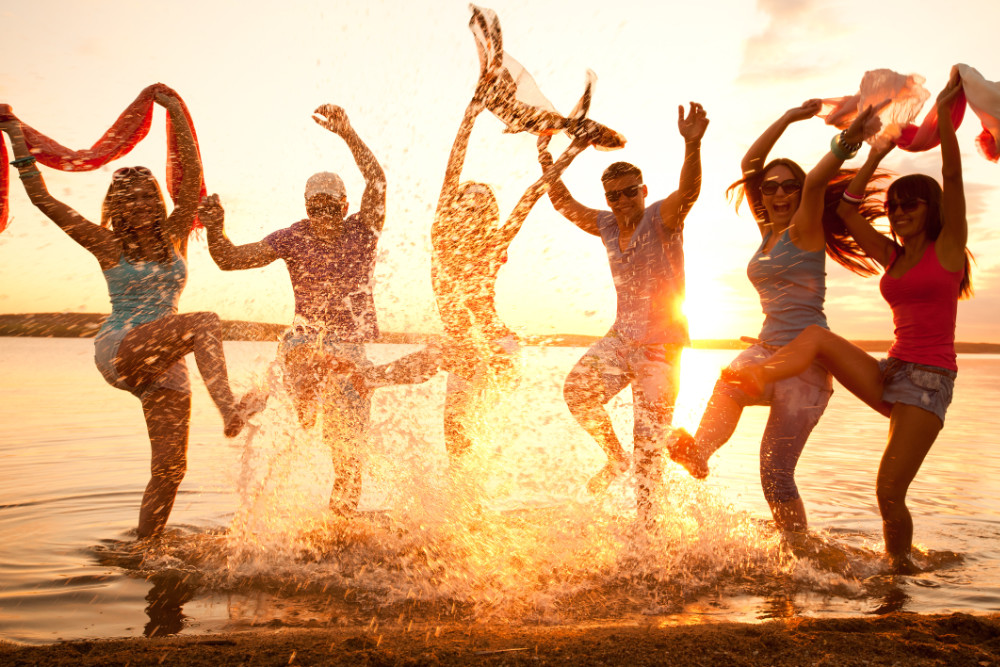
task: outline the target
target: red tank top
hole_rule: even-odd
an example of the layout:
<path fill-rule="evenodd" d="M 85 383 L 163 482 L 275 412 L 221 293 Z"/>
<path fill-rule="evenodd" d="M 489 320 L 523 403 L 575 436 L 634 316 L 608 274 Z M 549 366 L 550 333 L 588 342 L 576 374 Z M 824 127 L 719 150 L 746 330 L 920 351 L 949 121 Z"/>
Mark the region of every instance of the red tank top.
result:
<path fill-rule="evenodd" d="M 956 356 L 954 346 L 958 299 L 965 270 L 950 272 L 941 266 L 933 242 L 927 245 L 919 262 L 899 278 L 890 277 L 887 270 L 880 282 L 880 291 L 892 310 L 894 326 L 894 341 L 888 353 L 892 357 L 908 362 L 924 364 L 957 371 Z M 894 263 L 898 255 L 893 251 L 889 266 Z"/>

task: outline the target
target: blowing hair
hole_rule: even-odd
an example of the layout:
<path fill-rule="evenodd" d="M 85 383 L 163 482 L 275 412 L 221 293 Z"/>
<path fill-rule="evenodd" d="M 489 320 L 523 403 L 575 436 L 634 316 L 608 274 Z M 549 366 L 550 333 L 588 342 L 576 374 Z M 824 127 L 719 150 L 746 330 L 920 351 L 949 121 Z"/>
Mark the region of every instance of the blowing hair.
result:
<path fill-rule="evenodd" d="M 936 241 L 943 228 L 942 193 L 941 187 L 935 179 L 923 174 L 912 174 L 898 178 L 889 185 L 886 196 L 887 200 L 898 200 L 914 198 L 924 199 L 927 210 L 924 230 L 927 238 L 932 241 Z M 964 274 L 960 287 L 960 298 L 970 298 L 973 294 L 971 279 L 971 266 L 970 259 L 974 259 L 971 252 L 966 247 L 965 268 Z M 899 243 L 895 233 L 891 231 L 892 237 L 899 247 L 906 249 Z"/>
<path fill-rule="evenodd" d="M 880 270 L 876 262 L 867 255 L 848 232 L 837 211 L 842 196 L 856 173 L 857 169 L 841 169 L 831 180 L 825 191 L 822 218 L 826 254 L 834 261 L 850 271 L 862 276 L 877 275 Z M 769 162 L 763 169 L 749 173 L 728 187 L 725 195 L 731 200 L 735 197 L 735 205 L 737 212 L 748 191 L 753 192 L 755 196 L 750 199 L 754 216 L 760 226 L 769 223 L 767 212 L 763 205 L 760 188 L 768 172 L 776 166 L 786 166 L 800 183 L 805 184 L 806 173 L 796 162 L 785 158 L 778 158 Z M 865 200 L 859 208 L 859 212 L 869 223 L 882 215 L 882 208 L 868 198 L 883 191 L 874 184 L 887 177 L 886 172 L 876 173 L 864 192 Z"/>
<path fill-rule="evenodd" d="M 607 183 L 608 181 L 627 176 L 635 175 L 642 181 L 642 173 L 640 169 L 631 163 L 620 161 L 608 166 L 602 174 L 601 179 L 601 183 Z"/>
<path fill-rule="evenodd" d="M 133 188 L 137 183 L 144 182 L 151 184 L 155 190 L 159 204 L 157 208 L 154 233 L 160 242 L 156 251 L 156 262 L 164 264 L 170 261 L 168 243 L 164 235 L 163 226 L 167 217 L 166 208 L 162 192 L 155 178 L 132 174 L 126 177 L 113 179 L 102 204 L 101 227 L 110 228 L 121 244 L 124 256 L 131 261 L 138 261 L 139 244 L 132 219 L 132 215 L 128 210 L 127 204 L 133 196 Z"/>

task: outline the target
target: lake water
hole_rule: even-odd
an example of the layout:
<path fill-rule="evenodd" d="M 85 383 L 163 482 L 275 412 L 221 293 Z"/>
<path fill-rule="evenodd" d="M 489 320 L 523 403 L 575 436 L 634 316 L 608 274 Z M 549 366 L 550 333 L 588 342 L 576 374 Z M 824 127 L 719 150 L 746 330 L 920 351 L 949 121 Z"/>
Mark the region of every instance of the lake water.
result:
<path fill-rule="evenodd" d="M 318 434 L 299 429 L 286 396 L 276 392 L 246 437 L 223 439 L 221 421 L 190 362 L 195 393 L 187 473 L 162 544 L 144 553 L 130 544 L 149 465 L 148 441 L 137 400 L 104 384 L 92 362 L 92 339 L 0 339 L 0 638 L 34 644 L 73 638 L 203 633 L 273 627 L 456 621 L 472 623 L 693 623 L 720 620 L 752 621 L 783 616 L 852 616 L 893 611 L 994 613 L 1000 604 L 1000 356 L 963 356 L 949 420 L 909 492 L 919 563 L 929 570 L 913 578 L 882 575 L 881 526 L 873 492 L 878 461 L 886 440 L 887 422 L 839 387 L 799 462 L 797 480 L 809 513 L 812 536 L 791 546 L 775 533 L 759 486 L 757 450 L 766 410 L 748 409 L 732 441 L 716 455 L 708 482 L 697 482 L 668 462 L 661 529 L 651 534 L 635 524 L 633 480 L 618 480 L 598 499 L 587 496 L 583 485 L 603 465 L 600 450 L 576 427 L 562 401 L 560 383 L 582 350 L 569 348 L 527 348 L 523 356 L 525 380 L 513 395 L 485 407 L 477 443 L 461 476 L 448 475 L 441 423 L 444 376 L 418 386 L 381 389 L 375 395 L 361 516 L 348 522 L 325 511 L 332 472 Z M 674 423 L 693 429 L 719 369 L 735 352 L 688 350 L 684 359 L 684 386 Z M 225 343 L 234 383 L 239 389 L 269 380 L 274 343 Z M 623 442 L 630 438 L 631 401 L 627 391 L 610 405 Z M 413 347 L 371 346 L 372 357 L 388 361 Z"/>

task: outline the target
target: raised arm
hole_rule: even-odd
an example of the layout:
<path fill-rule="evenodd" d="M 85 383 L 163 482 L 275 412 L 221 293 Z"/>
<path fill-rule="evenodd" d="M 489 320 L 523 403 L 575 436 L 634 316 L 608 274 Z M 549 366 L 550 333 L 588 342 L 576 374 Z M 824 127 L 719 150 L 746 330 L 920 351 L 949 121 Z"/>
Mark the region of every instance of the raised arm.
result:
<path fill-rule="evenodd" d="M 685 217 L 700 194 L 702 172 L 701 167 L 700 150 L 701 140 L 710 122 L 701 104 L 691 102 L 689 114 L 685 118 L 683 105 L 678 107 L 678 129 L 685 142 L 685 153 L 678 190 L 666 198 L 661 205 L 660 212 L 664 226 L 669 229 L 682 228 Z"/>
<path fill-rule="evenodd" d="M 211 256 L 219 268 L 225 271 L 258 268 L 274 262 L 278 257 L 269 243 L 265 240 L 239 246 L 234 245 L 225 234 L 224 225 L 224 212 L 217 193 L 204 198 L 198 208 L 198 215 L 207 232 L 208 247 Z"/>
<path fill-rule="evenodd" d="M 385 219 L 386 189 L 386 177 L 384 171 L 374 155 L 353 129 L 344 110 L 338 106 L 326 104 L 316 109 L 313 118 L 317 123 L 338 135 L 344 140 L 365 180 L 366 186 L 361 200 L 360 213 L 362 222 L 377 232 L 381 232 Z"/>
<path fill-rule="evenodd" d="M 583 151 L 591 144 L 587 137 L 577 137 L 555 162 L 544 168 L 542 177 L 526 189 L 519 201 L 502 227 L 497 230 L 491 245 L 498 249 L 506 250 L 520 229 L 524 221 L 536 202 L 559 178 L 575 157 Z M 545 151 L 551 137 L 547 135 L 541 135 L 538 140 L 539 153 Z"/>
<path fill-rule="evenodd" d="M 879 104 L 868 107 L 859 113 L 847 130 L 835 137 L 831 143 L 831 149 L 807 175 L 800 198 L 800 203 L 792 218 L 791 223 L 793 239 L 799 247 L 805 250 L 820 250 L 824 245 L 824 236 L 822 222 L 826 188 L 842 166 L 843 162 L 854 155 L 865 139 L 877 133 L 882 125 L 877 113 L 890 101 L 886 100 Z M 872 257 L 878 261 L 878 257 Z"/>
<path fill-rule="evenodd" d="M 11 142 L 15 165 L 18 169 L 20 178 L 32 203 L 71 238 L 95 256 L 103 269 L 109 268 L 117 263 L 122 248 L 111 230 L 88 221 L 73 209 L 53 197 L 48 191 L 43 178 L 26 144 L 20 122 L 13 116 L 8 105 L 0 105 L 0 130 L 6 132 Z"/>
<path fill-rule="evenodd" d="M 600 236 L 597 223 L 599 210 L 590 208 L 582 204 L 574 198 L 560 178 L 562 173 L 575 156 L 584 149 L 586 145 L 581 146 L 578 150 L 573 147 L 577 145 L 576 139 L 560 158 L 560 162 L 567 158 L 565 165 L 559 168 L 547 148 L 547 141 L 539 139 L 539 161 L 543 169 L 543 177 L 535 185 L 549 179 L 547 187 L 550 200 L 555 210 L 588 234 Z M 553 178 L 547 179 L 546 174 L 551 174 Z"/>
<path fill-rule="evenodd" d="M 888 266 L 894 247 L 892 240 L 874 228 L 868 220 L 859 213 L 858 204 L 852 200 L 863 199 L 868 184 L 884 157 L 896 146 L 893 142 L 883 147 L 873 146 L 865 163 L 858 171 L 846 189 L 845 195 L 838 205 L 837 214 L 844 222 L 848 231 L 863 251 L 867 255 L 884 267 Z"/>
<path fill-rule="evenodd" d="M 187 240 L 191 232 L 199 203 L 202 179 L 202 167 L 193 133 L 179 99 L 171 95 L 157 93 L 154 100 L 164 107 L 170 115 L 171 124 L 176 140 L 182 168 L 182 180 L 174 208 L 166 220 L 164 228 L 172 242 L 180 243 L 182 255 L 186 253 Z"/>
<path fill-rule="evenodd" d="M 486 88 L 485 80 L 481 79 L 473 96 L 468 105 L 455 138 L 449 157 L 436 211 L 436 217 L 440 218 L 446 210 L 452 206 L 456 197 L 470 137 L 476 118 L 485 108 L 483 98 Z"/>
<path fill-rule="evenodd" d="M 940 261 L 945 268 L 958 271 L 965 263 L 965 255 L 968 233 L 964 187 L 960 152 L 951 115 L 951 109 L 962 86 L 957 68 L 953 68 L 949 81 L 937 98 L 938 123 L 942 161 L 942 228 L 937 241 L 936 248 Z"/>
<path fill-rule="evenodd" d="M 793 123 L 811 118 L 822 109 L 822 101 L 818 99 L 809 99 L 799 106 L 788 110 L 762 133 L 752 145 L 744 156 L 741 163 L 742 174 L 744 179 L 752 177 L 759 172 L 766 165 L 768 155 L 789 125 Z M 758 191 L 754 188 L 744 188 L 746 198 L 752 212 L 756 217 L 761 204 L 758 198 Z M 760 233 L 764 234 L 766 230 L 762 228 Z"/>

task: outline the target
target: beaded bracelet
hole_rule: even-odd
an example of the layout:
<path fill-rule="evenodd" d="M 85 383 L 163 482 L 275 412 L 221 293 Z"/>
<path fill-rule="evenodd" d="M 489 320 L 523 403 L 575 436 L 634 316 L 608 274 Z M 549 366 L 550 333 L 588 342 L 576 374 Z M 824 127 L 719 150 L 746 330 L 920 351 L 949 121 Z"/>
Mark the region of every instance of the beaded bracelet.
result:
<path fill-rule="evenodd" d="M 29 155 L 24 157 L 18 158 L 10 162 L 10 165 L 16 168 L 20 168 L 24 166 L 29 166 L 35 163 L 37 159 L 33 156 Z"/>
<path fill-rule="evenodd" d="M 856 206 L 861 204 L 864 200 L 864 196 L 857 196 L 845 190 L 842 196 L 843 200 L 848 203 Z"/>
<path fill-rule="evenodd" d="M 34 177 L 41 176 L 41 172 L 37 169 L 26 172 L 20 172 L 19 177 L 22 181 Z"/>

